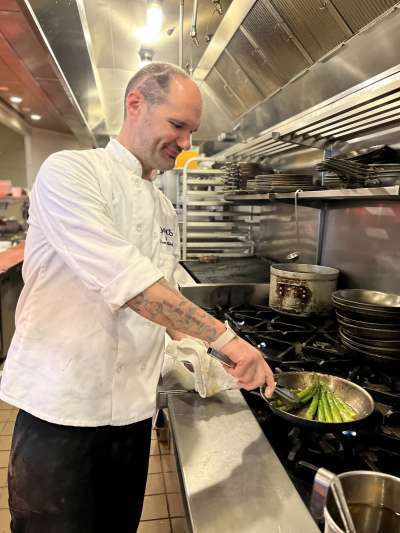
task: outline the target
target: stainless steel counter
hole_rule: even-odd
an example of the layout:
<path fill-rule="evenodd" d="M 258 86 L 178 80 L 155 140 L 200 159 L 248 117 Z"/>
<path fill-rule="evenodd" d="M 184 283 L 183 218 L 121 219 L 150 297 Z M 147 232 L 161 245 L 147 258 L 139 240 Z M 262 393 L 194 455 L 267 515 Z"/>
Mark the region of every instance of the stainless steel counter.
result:
<path fill-rule="evenodd" d="M 169 417 L 177 454 L 177 458 L 188 509 L 188 519 L 194 533 L 299 533 L 319 533 L 318 529 L 289 478 L 239 391 L 227 391 L 207 399 L 201 399 L 195 392 L 171 396 L 169 400 Z"/>
<path fill-rule="evenodd" d="M 176 374 L 172 371 L 164 376 L 159 388 L 159 405 L 164 408 L 168 404 L 168 418 L 174 442 L 178 466 L 187 513 L 188 523 L 193 533 L 319 533 L 318 529 L 244 399 L 240 391 L 225 391 L 211 398 L 203 399 L 196 393 L 186 392 L 167 394 L 167 390 L 183 389 Z M 206 307 L 224 300 L 233 302 L 237 299 L 265 304 L 268 296 L 268 284 L 210 285 L 196 285 L 181 266 L 175 276 L 185 296 Z"/>

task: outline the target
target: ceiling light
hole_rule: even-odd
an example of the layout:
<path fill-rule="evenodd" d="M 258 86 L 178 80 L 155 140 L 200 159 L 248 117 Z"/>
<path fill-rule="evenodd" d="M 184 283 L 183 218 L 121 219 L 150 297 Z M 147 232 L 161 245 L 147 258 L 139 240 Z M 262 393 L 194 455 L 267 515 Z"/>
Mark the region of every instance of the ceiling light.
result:
<path fill-rule="evenodd" d="M 147 28 L 151 33 L 155 34 L 159 34 L 161 30 L 163 19 L 163 15 L 162 6 L 160 1 L 153 1 L 151 0 L 148 2 L 146 19 L 147 21 Z"/>
<path fill-rule="evenodd" d="M 21 97 L 17 96 L 11 96 L 10 99 L 11 102 L 17 104 L 21 103 L 23 99 Z"/>
<path fill-rule="evenodd" d="M 37 121 L 41 120 L 42 116 L 38 114 L 31 114 L 30 117 L 32 120 Z"/>
<path fill-rule="evenodd" d="M 149 0 L 147 4 L 146 22 L 146 26 L 137 30 L 136 35 L 139 41 L 145 44 L 152 44 L 156 42 L 160 39 L 160 34 L 162 26 L 163 18 L 163 14 L 161 1 Z"/>

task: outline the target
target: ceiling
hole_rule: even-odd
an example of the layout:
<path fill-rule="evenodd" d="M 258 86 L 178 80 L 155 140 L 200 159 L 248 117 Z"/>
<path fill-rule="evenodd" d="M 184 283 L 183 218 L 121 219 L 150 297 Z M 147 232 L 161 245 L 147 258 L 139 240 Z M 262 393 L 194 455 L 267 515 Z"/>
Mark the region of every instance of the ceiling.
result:
<path fill-rule="evenodd" d="M 1 0 L 0 6 L 0 97 L 5 109 L 10 108 L 28 125 L 65 133 L 73 132 L 82 142 L 92 142 L 93 137 L 86 125 L 86 120 L 75 104 L 73 94 L 68 88 L 55 62 L 44 45 L 42 40 L 30 23 L 28 13 L 14 0 Z M 15 95 L 22 99 L 21 103 L 12 103 L 9 99 Z M 31 117 L 32 113 L 41 116 L 40 121 L 34 121 Z"/>
<path fill-rule="evenodd" d="M 30 0 L 30 4 L 69 83 L 87 120 L 90 127 L 97 137 L 117 135 L 123 119 L 123 95 L 128 81 L 140 67 L 139 51 L 141 43 L 137 35 L 139 29 L 145 27 L 147 0 L 39 0 Z M 220 0 L 223 16 L 219 15 L 212 0 L 199 1 L 197 24 L 199 47 L 195 46 L 190 37 L 193 0 L 184 0 L 183 51 L 183 67 L 188 68 L 195 68 L 208 45 L 206 34 L 211 39 L 233 0 Z M 154 60 L 166 61 L 178 64 L 179 38 L 179 0 L 163 0 L 164 20 L 159 42 L 151 45 L 155 52 Z M 229 127 L 231 120 L 229 112 L 220 109 L 204 90 L 203 95 L 210 119 L 204 122 L 196 137 L 202 140 L 214 135 L 221 127 Z"/>
<path fill-rule="evenodd" d="M 190 33 L 194 0 L 184 0 L 183 39 L 183 66 L 193 72 L 194 78 L 199 81 L 204 100 L 203 123 L 193 140 L 199 141 L 216 138 L 219 133 L 239 127 L 256 135 L 279 118 L 301 112 L 339 93 L 398 63 L 389 47 L 381 57 L 391 57 L 382 68 L 377 64 L 362 70 L 358 66 L 371 54 L 366 46 L 359 53 L 355 39 L 390 12 L 396 19 L 394 11 L 400 4 L 394 0 L 220 0 L 222 15 L 216 10 L 217 0 L 198 0 L 197 30 L 199 46 L 193 44 Z M 0 80 L 0 99 L 29 124 L 61 132 L 72 132 L 77 138 L 93 144 L 103 144 L 109 136 L 117 135 L 123 119 L 123 97 L 127 81 L 141 67 L 138 53 L 141 43 L 136 32 L 145 25 L 147 0 L 0 0 Z M 167 61 L 177 64 L 179 52 L 179 0 L 163 0 L 164 21 L 159 42 L 152 45 L 155 60 Z M 356 49 L 351 60 L 355 63 L 342 62 L 338 76 L 338 62 L 334 56 L 342 47 Z M 298 93 L 297 88 L 301 79 L 312 80 L 312 88 Z M 12 105 L 9 99 L 13 93 L 24 98 L 20 105 Z M 336 67 L 329 84 L 325 82 L 328 65 Z M 42 114 L 42 120 L 34 125 L 29 117 L 32 112 Z"/>

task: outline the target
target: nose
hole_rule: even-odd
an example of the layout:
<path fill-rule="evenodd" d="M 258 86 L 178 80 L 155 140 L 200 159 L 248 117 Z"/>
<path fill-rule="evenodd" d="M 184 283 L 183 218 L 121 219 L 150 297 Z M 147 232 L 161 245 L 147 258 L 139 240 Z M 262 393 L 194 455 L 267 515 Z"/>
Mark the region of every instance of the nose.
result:
<path fill-rule="evenodd" d="M 191 146 L 191 134 L 189 131 L 188 133 L 182 134 L 177 141 L 177 143 L 178 147 L 182 150 L 189 150 Z"/>

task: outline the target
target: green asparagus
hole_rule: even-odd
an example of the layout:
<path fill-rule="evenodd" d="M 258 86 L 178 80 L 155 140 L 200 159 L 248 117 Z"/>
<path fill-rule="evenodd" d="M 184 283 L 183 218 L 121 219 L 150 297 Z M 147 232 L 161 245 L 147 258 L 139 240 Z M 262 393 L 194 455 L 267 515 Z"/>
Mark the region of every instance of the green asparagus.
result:
<path fill-rule="evenodd" d="M 290 389 L 296 393 L 300 400 L 302 405 L 309 405 L 304 416 L 309 420 L 316 420 L 320 422 L 331 423 L 351 422 L 355 419 L 357 415 L 353 408 L 340 398 L 330 389 L 328 385 L 316 377 L 310 385 L 302 389 Z M 287 404 L 279 398 L 275 398 L 271 404 L 276 408 L 286 412 L 296 411 L 299 406 Z"/>

